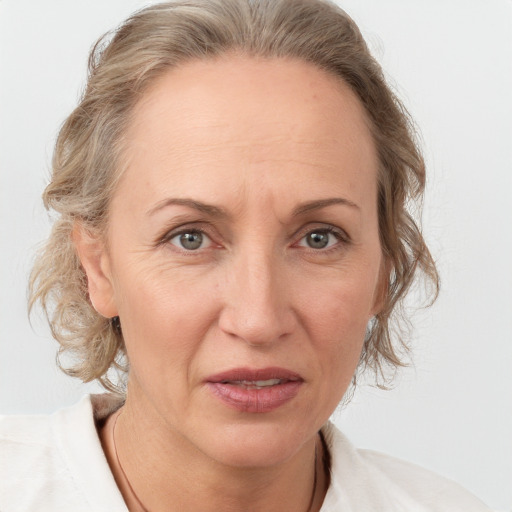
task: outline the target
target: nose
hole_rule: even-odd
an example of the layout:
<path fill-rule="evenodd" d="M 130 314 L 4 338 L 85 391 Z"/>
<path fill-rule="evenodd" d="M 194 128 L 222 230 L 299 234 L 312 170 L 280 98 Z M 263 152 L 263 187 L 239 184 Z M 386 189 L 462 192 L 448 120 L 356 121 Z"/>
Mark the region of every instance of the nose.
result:
<path fill-rule="evenodd" d="M 281 340 L 292 333 L 296 324 L 296 318 L 290 298 L 290 282 L 284 264 L 280 263 L 275 255 L 253 253 L 241 255 L 235 261 L 230 264 L 224 284 L 223 305 L 219 320 L 219 325 L 222 330 L 229 335 L 240 339 L 253 346 L 266 346 Z"/>

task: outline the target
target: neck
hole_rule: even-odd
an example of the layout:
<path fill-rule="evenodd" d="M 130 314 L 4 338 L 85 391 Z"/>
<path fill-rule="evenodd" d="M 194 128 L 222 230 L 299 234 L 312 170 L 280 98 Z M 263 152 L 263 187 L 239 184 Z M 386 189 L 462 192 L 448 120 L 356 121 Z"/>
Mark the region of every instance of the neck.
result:
<path fill-rule="evenodd" d="M 288 460 L 270 467 L 245 467 L 228 465 L 212 459 L 190 444 L 185 438 L 168 427 L 159 416 L 146 411 L 142 414 L 128 399 L 124 407 L 110 417 L 101 433 L 102 443 L 117 483 L 130 511 L 157 511 L 190 510 L 236 512 L 250 510 L 255 512 L 294 511 L 315 512 L 319 510 L 328 485 L 322 462 L 322 445 L 318 435 L 306 443 Z"/>

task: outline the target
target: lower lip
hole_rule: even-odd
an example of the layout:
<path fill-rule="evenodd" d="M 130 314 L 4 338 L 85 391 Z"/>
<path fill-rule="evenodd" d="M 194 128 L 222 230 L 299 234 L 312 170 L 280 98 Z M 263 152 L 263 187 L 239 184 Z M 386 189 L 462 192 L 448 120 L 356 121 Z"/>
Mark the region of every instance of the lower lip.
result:
<path fill-rule="evenodd" d="M 297 395 L 302 384 L 302 381 L 288 381 L 277 385 L 256 389 L 250 389 L 235 385 L 219 382 L 208 382 L 207 386 L 218 399 L 226 405 L 241 412 L 254 413 L 263 413 L 272 411 L 282 406 L 291 400 Z"/>

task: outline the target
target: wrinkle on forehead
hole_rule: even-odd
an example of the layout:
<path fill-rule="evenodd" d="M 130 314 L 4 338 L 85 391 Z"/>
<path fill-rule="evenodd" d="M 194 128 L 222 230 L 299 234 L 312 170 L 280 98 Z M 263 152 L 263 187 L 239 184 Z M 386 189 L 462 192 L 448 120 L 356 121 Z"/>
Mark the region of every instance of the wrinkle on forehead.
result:
<path fill-rule="evenodd" d="M 270 135 L 293 138 L 297 142 L 309 142 L 313 125 L 319 136 L 332 138 L 345 145 L 360 146 L 363 141 L 362 132 L 371 137 L 370 123 L 365 110 L 349 86 L 339 79 L 309 63 L 287 59 L 264 59 L 228 56 L 210 61 L 194 61 L 169 71 L 157 79 L 135 107 L 130 131 L 141 132 L 154 136 L 154 133 L 148 133 L 148 120 L 158 124 L 158 120 L 175 119 L 177 126 L 173 134 L 178 142 L 189 142 L 187 135 L 193 134 L 195 143 L 200 144 L 205 137 L 208 144 L 212 144 L 212 133 L 217 144 L 237 144 L 237 138 L 247 144 L 271 141 L 264 138 Z M 358 118 L 359 122 L 339 139 L 339 120 L 345 118 Z M 280 94 L 279 88 L 286 88 L 290 93 L 286 96 Z M 179 127 L 187 127 L 184 132 Z"/>
<path fill-rule="evenodd" d="M 154 192 L 174 196 L 173 190 L 178 180 L 187 188 L 187 197 L 200 186 L 202 191 L 215 186 L 231 190 L 239 207 L 257 190 L 278 202 L 290 178 L 300 181 L 309 180 L 313 196 L 317 185 L 330 186 L 343 173 L 343 190 L 336 193 L 358 202 L 360 197 L 351 196 L 361 175 L 372 173 L 376 189 L 377 171 L 377 155 L 364 109 L 355 95 L 346 84 L 308 63 L 280 59 L 225 58 L 213 61 L 190 62 L 161 76 L 144 95 L 136 107 L 128 130 L 127 171 L 141 173 Z"/>

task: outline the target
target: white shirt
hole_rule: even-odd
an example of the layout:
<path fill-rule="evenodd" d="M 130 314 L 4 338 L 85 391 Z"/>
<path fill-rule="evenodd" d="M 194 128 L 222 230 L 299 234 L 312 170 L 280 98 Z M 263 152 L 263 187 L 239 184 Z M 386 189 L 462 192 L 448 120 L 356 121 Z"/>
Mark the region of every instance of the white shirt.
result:
<path fill-rule="evenodd" d="M 104 394 L 84 397 L 77 405 L 59 411 L 52 415 L 0 417 L 0 512 L 124 512 L 128 510 L 118 489 L 101 446 L 94 420 L 108 415 L 111 403 Z M 373 451 L 357 450 L 335 426 L 328 424 L 322 429 L 331 455 L 331 483 L 320 512 L 485 512 L 490 510 L 480 501 L 457 484 L 412 464 Z"/>

